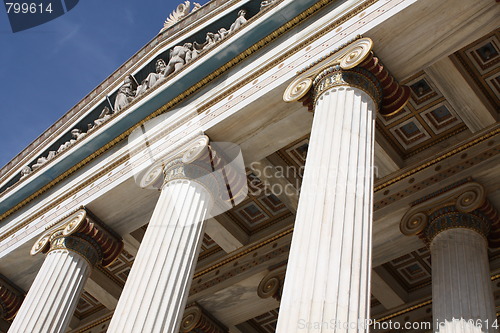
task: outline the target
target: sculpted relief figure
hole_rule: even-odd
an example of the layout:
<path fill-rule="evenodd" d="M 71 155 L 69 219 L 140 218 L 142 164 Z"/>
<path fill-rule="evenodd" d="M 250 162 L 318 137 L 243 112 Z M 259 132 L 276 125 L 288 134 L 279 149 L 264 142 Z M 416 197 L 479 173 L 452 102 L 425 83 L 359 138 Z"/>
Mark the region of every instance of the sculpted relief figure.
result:
<path fill-rule="evenodd" d="M 95 121 L 94 119 L 94 124 L 89 124 L 89 130 L 92 129 L 93 129 L 99 126 L 109 118 L 111 117 L 112 113 L 109 107 L 105 106 L 102 111 L 98 118 Z"/>
<path fill-rule="evenodd" d="M 73 139 L 71 139 L 68 141 L 64 143 L 58 148 L 57 153 L 59 153 L 65 150 L 75 143 L 76 141 L 86 135 L 86 133 L 82 133 L 82 131 L 76 128 L 71 131 L 71 132 Z"/>
<path fill-rule="evenodd" d="M 203 49 L 208 49 L 212 47 L 216 42 L 216 38 L 214 33 L 210 32 L 208 32 L 206 36 L 206 41 L 204 45 L 203 44 Z"/>
<path fill-rule="evenodd" d="M 224 38 L 229 34 L 229 31 L 228 30 L 224 28 L 220 28 L 218 32 L 215 36 L 216 43 Z"/>
<path fill-rule="evenodd" d="M 184 65 L 188 63 L 198 55 L 197 51 L 193 50 L 193 46 L 192 43 L 186 43 L 181 46 L 175 46 L 171 51 L 170 55 L 170 59 L 165 72 L 165 77 L 180 70 Z"/>
<path fill-rule="evenodd" d="M 120 88 L 116 97 L 114 108 L 115 112 L 119 112 L 133 100 L 135 96 L 135 91 L 136 85 L 133 79 L 129 74 L 125 79 L 123 84 Z"/>
<path fill-rule="evenodd" d="M 156 72 L 154 73 L 150 73 L 147 77 L 147 78 L 142 81 L 140 86 L 137 87 L 136 96 L 135 94 L 136 97 L 144 93 L 146 90 L 151 88 L 157 84 L 165 79 L 165 74 L 167 67 L 166 62 L 162 59 L 158 59 L 155 64 L 156 68 Z"/>
<path fill-rule="evenodd" d="M 23 167 L 21 171 L 21 178 L 19 179 L 22 179 L 29 175 L 32 172 L 31 168 L 27 165 Z"/>
<path fill-rule="evenodd" d="M 48 156 L 46 157 L 42 157 L 38 158 L 37 162 L 32 166 L 32 169 L 35 170 L 42 166 L 55 157 L 56 152 L 54 151 L 49 151 Z"/>
<path fill-rule="evenodd" d="M 229 33 L 232 33 L 237 30 L 248 21 L 246 20 L 245 16 L 246 14 L 246 10 L 243 10 L 243 9 L 238 12 L 238 16 L 236 20 L 231 26 L 229 30 Z"/>
<path fill-rule="evenodd" d="M 264 8 L 268 7 L 274 3 L 276 1 L 274 0 L 265 0 L 261 2 L 260 6 L 260 10 L 264 9 Z"/>

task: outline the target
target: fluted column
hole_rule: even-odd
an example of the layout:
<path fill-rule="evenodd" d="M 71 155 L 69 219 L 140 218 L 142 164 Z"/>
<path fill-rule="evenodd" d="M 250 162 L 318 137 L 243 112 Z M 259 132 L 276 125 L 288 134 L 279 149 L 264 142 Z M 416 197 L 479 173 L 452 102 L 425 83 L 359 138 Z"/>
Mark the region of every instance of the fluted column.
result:
<path fill-rule="evenodd" d="M 204 136 L 182 155 L 173 157 L 163 165 L 152 168 L 144 177 L 146 183 L 154 181 L 162 171 L 165 176 L 161 193 L 114 314 L 108 329 L 108 333 L 143 332 L 178 332 L 186 302 L 203 234 L 205 216 L 211 207 L 218 188 L 218 181 L 212 172 L 213 166 L 212 152 L 208 144 L 208 138 Z"/>
<path fill-rule="evenodd" d="M 496 316 L 487 251 L 488 245 L 487 235 L 498 226 L 498 216 L 485 197 L 484 190 L 480 184 L 470 182 L 457 187 L 448 193 L 444 191 L 428 202 L 419 203 L 405 215 L 402 222 L 401 229 L 407 235 L 417 234 L 429 245 L 432 262 L 432 283 L 434 331 L 439 333 L 456 332 L 498 332 L 493 325 Z"/>
<path fill-rule="evenodd" d="M 315 97 L 314 116 L 307 158 L 286 276 L 277 329 L 278 333 L 304 332 L 304 328 L 311 327 L 306 332 L 332 332 L 336 329 L 316 325 L 334 320 L 340 323 L 356 323 L 368 318 L 371 235 L 374 114 L 377 108 L 377 89 L 367 72 L 343 71 L 339 68 L 329 68 L 315 79 Z M 368 92 L 351 84 L 352 79 L 360 80 Z"/>
<path fill-rule="evenodd" d="M 83 288 L 92 268 L 96 263 L 101 262 L 105 265 L 110 264 L 120 252 L 123 245 L 117 236 L 90 218 L 85 210 L 81 209 L 51 230 L 44 234 L 36 243 L 31 251 L 32 255 L 42 252 L 49 252 L 9 330 L 13 333 L 24 332 L 65 332 L 78 302 Z"/>
<path fill-rule="evenodd" d="M 361 38 L 332 52 L 329 56 L 306 68 L 286 89 L 284 96 L 285 102 L 301 101 L 310 107 L 314 113 L 308 152 L 286 274 L 277 327 L 277 333 L 310 332 L 342 332 L 367 330 L 365 322 L 369 317 L 371 247 L 374 135 L 374 118 L 377 111 L 386 115 L 398 112 L 408 100 L 409 89 L 398 84 L 373 55 L 372 50 L 373 42 L 368 38 Z"/>

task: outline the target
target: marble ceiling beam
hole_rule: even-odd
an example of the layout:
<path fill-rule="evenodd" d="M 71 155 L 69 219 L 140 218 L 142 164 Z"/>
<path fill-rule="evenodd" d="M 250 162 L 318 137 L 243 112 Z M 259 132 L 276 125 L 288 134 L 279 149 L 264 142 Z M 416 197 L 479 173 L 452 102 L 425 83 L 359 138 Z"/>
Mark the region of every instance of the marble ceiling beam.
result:
<path fill-rule="evenodd" d="M 371 292 L 374 297 L 387 309 L 391 309 L 406 303 L 406 301 L 396 290 L 400 285 L 396 283 L 395 285 L 385 280 L 377 271 L 373 269 L 371 273 Z"/>
<path fill-rule="evenodd" d="M 493 116 L 494 110 L 485 98 L 481 98 L 471 86 L 470 80 L 466 79 L 453 62 L 449 56 L 440 60 L 424 70 L 436 85 L 446 99 L 471 131 L 474 133 L 487 127 L 497 122 Z"/>
<path fill-rule="evenodd" d="M 449 2 L 426 0 L 419 0 L 399 13 L 363 34 L 373 39 L 378 51 L 377 55 L 381 57 L 394 75 L 399 79 L 404 79 L 426 67 L 462 48 L 489 33 L 498 27 L 498 18 L 500 11 L 498 4 L 494 1 L 480 1 L 458 0 L 454 1 L 452 7 Z"/>
<path fill-rule="evenodd" d="M 298 203 L 298 191 L 293 184 L 288 181 L 284 176 L 278 177 L 280 171 L 266 158 L 259 161 L 251 163 L 250 166 L 256 173 L 266 188 L 269 193 L 273 192 L 284 204 L 292 213 L 296 214 Z M 273 191 L 273 187 L 278 190 Z"/>
<path fill-rule="evenodd" d="M 216 217 L 208 219 L 206 222 L 205 233 L 211 238 L 227 253 L 229 253 L 241 247 L 246 244 L 248 240 L 248 236 L 241 233 L 245 233 L 232 222 L 226 223 L 224 222 L 229 222 L 221 216 Z"/>
<path fill-rule="evenodd" d="M 122 287 L 117 284 L 104 273 L 100 269 L 96 268 L 92 272 L 83 289 L 90 294 L 106 307 L 107 309 L 111 310 L 115 309 L 122 291 Z"/>

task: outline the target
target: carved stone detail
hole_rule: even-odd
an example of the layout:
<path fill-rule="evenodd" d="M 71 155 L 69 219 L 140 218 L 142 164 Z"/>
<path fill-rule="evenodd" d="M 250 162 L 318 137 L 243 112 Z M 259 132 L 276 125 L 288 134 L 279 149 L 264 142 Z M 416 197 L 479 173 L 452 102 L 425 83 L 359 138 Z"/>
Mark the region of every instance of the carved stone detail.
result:
<path fill-rule="evenodd" d="M 55 157 L 56 153 L 55 151 L 49 151 L 48 155 L 46 157 L 42 156 L 43 157 L 38 158 L 36 163 L 32 165 L 32 170 L 35 170 L 39 168 L 43 165 L 47 163 Z"/>
<path fill-rule="evenodd" d="M 120 112 L 124 108 L 135 98 L 137 85 L 135 81 L 131 75 L 128 75 L 125 79 L 123 84 L 119 89 L 115 101 L 114 108 L 114 112 Z"/>
<path fill-rule="evenodd" d="M 401 110 L 406 104 L 410 97 L 410 89 L 405 86 L 400 86 L 396 81 L 381 64 L 378 58 L 374 57 L 372 50 L 373 46 L 372 40 L 368 38 L 359 38 L 345 45 L 334 51 L 328 56 L 313 64 L 307 69 L 298 75 L 289 85 L 285 91 L 282 99 L 286 102 L 292 102 L 301 100 L 307 104 L 312 111 L 312 103 L 309 103 L 310 93 L 311 88 L 319 75 L 334 71 L 341 73 L 347 70 L 356 69 L 350 72 L 359 72 L 359 69 L 368 71 L 375 77 L 381 87 L 381 91 L 379 112 L 385 116 L 393 115 Z"/>
<path fill-rule="evenodd" d="M 184 1 L 184 2 L 178 5 L 176 9 L 172 12 L 166 20 L 165 20 L 163 28 L 159 31 L 161 32 L 172 26 L 181 20 L 185 17 L 191 12 L 198 10 L 201 6 L 199 3 L 194 2 L 193 4 L 193 8 L 191 10 L 191 5 L 190 1 Z"/>
<path fill-rule="evenodd" d="M 11 282 L 4 277 L 5 276 L 0 275 L 0 318 L 4 318 L 2 319 L 11 321 L 16 315 L 24 299 L 24 293 L 16 286 Z"/>
<path fill-rule="evenodd" d="M 29 175 L 32 171 L 31 167 L 30 167 L 27 165 L 23 167 L 21 171 L 21 179 L 22 179 Z"/>
<path fill-rule="evenodd" d="M 332 67 L 327 68 L 317 75 L 313 82 L 314 91 L 313 96 L 314 103 L 324 92 L 336 86 L 341 86 L 345 85 L 358 88 L 368 93 L 378 106 L 381 100 L 382 92 L 381 86 L 373 74 L 363 69 L 342 70 L 340 64 Z"/>
<path fill-rule="evenodd" d="M 404 215 L 400 224 L 400 229 L 403 234 L 408 236 L 417 235 L 429 245 L 436 235 L 445 230 L 452 228 L 465 228 L 474 230 L 486 237 L 489 235 L 490 246 L 493 243 L 498 245 L 500 233 L 499 229 L 500 223 L 500 219 L 496 211 L 487 200 L 483 186 L 475 182 L 468 182 L 440 192 L 438 192 L 429 198 L 418 202 Z"/>
<path fill-rule="evenodd" d="M 266 9 L 271 7 L 276 0 L 265 0 L 261 2 L 260 6 L 260 10 Z"/>
<path fill-rule="evenodd" d="M 277 301 L 281 301 L 282 294 L 284 281 L 286 272 L 286 265 L 285 265 L 273 270 L 266 275 L 261 281 L 257 289 L 257 293 L 259 297 L 264 298 L 274 297 Z"/>
<path fill-rule="evenodd" d="M 199 305 L 195 304 L 196 305 L 188 306 L 185 310 L 181 324 L 180 333 L 198 332 L 199 330 L 205 333 L 224 333 L 228 332 L 228 329 L 214 319 L 210 317 L 206 311 Z"/>
<path fill-rule="evenodd" d="M 123 249 L 123 243 L 120 237 L 100 222 L 85 208 L 82 208 L 65 218 L 47 231 L 37 240 L 31 250 L 31 255 L 35 255 L 40 252 L 45 253 L 55 250 L 64 249 L 79 253 L 87 259 L 91 265 L 101 261 L 102 266 L 107 266 L 113 262 Z"/>
<path fill-rule="evenodd" d="M 56 153 L 60 153 L 65 150 L 72 146 L 75 142 L 82 138 L 87 134 L 82 132 L 80 129 L 74 128 L 71 132 L 73 139 L 71 139 L 62 144 L 58 149 Z"/>

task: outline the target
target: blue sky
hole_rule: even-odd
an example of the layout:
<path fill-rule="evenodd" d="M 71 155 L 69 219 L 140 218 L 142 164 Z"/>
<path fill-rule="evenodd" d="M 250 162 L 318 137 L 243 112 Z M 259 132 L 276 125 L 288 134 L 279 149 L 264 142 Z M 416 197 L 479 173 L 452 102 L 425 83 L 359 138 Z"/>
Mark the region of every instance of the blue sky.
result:
<path fill-rule="evenodd" d="M 42 25 L 20 32 L 12 33 L 3 3 L 0 7 L 0 105 L 0 167 L 2 167 L 101 82 L 110 74 L 157 34 L 168 16 L 182 0 L 152 0 L 148 1 L 128 0 L 81 0 L 76 7 L 62 16 Z M 199 1 L 202 5 L 208 1 Z"/>

